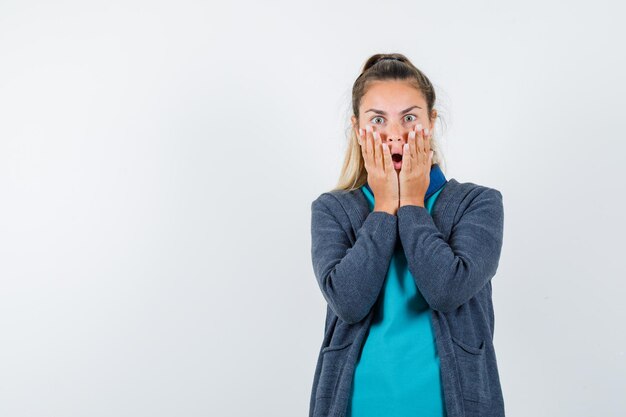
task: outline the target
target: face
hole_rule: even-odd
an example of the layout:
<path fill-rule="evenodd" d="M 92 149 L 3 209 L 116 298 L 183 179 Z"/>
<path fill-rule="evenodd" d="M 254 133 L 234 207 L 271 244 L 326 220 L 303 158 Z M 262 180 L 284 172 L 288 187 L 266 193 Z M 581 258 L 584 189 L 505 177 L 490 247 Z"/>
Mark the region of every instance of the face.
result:
<path fill-rule="evenodd" d="M 355 116 L 352 116 L 352 126 L 357 133 L 359 128 L 365 129 L 369 125 L 380 134 L 383 143 L 387 143 L 391 152 L 395 170 L 399 172 L 402 165 L 401 158 L 394 154 L 403 155 L 403 146 L 408 140 L 408 133 L 418 124 L 432 132 L 436 118 L 436 113 L 435 109 L 429 119 L 427 111 L 427 104 L 421 92 L 406 81 L 392 80 L 372 82 L 360 103 L 359 112 L 360 116 L 358 122 Z"/>

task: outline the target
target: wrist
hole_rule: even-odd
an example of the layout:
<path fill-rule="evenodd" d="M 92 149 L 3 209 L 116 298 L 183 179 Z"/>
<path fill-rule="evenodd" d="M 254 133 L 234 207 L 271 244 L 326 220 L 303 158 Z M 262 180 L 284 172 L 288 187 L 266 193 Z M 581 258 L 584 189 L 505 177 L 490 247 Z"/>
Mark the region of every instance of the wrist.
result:
<path fill-rule="evenodd" d="M 401 208 L 403 206 L 410 205 L 414 205 L 422 207 L 425 207 L 424 201 L 423 200 L 415 199 L 404 199 L 406 200 L 401 200 L 400 204 Z"/>
<path fill-rule="evenodd" d="M 397 206 L 383 205 L 375 205 L 373 211 L 378 212 L 385 212 L 392 215 L 396 215 L 397 213 L 398 208 Z"/>

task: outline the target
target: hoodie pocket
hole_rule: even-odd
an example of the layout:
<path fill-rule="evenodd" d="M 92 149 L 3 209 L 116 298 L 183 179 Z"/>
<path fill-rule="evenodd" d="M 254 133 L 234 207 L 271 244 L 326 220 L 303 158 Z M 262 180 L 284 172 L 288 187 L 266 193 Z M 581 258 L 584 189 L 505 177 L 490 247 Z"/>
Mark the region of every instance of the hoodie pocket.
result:
<path fill-rule="evenodd" d="M 350 351 L 349 346 L 352 346 L 353 340 L 339 345 L 331 345 L 322 349 L 322 363 L 316 395 L 317 398 L 333 397 L 342 375 L 346 367 L 348 355 Z"/>
<path fill-rule="evenodd" d="M 489 382 L 489 377 L 487 363 L 487 358 L 484 339 L 479 346 L 475 346 L 462 341 L 452 336 L 454 349 L 462 391 L 463 397 L 467 400 L 484 403 L 490 402 L 491 396 Z"/>

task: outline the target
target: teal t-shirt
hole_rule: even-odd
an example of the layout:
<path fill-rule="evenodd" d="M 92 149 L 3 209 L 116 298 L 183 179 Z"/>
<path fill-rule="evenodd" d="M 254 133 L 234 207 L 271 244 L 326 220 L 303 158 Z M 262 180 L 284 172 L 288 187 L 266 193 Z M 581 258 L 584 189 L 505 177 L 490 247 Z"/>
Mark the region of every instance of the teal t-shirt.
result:
<path fill-rule="evenodd" d="M 407 417 L 446 417 L 435 337 L 431 322 L 432 311 L 421 295 L 409 270 L 400 239 L 398 239 L 395 250 L 381 293 L 374 306 L 375 311 L 370 328 L 356 365 L 352 387 L 352 394 L 348 406 L 347 417 L 378 417 L 382 416 Z M 434 202 L 445 185 L 425 200 L 425 208 L 431 213 Z M 371 211 L 374 207 L 374 197 L 367 187 L 360 187 L 367 198 Z"/>

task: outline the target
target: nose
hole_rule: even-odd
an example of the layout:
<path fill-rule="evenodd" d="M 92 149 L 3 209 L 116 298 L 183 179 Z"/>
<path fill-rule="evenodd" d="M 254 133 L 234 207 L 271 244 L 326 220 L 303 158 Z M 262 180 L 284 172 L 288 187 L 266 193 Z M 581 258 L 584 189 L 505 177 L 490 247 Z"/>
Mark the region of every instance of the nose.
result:
<path fill-rule="evenodd" d="M 408 135 L 408 130 L 405 135 L 405 130 L 403 127 L 396 125 L 392 125 L 385 131 L 385 140 L 389 147 L 392 154 L 394 153 L 398 153 L 402 154 L 403 148 L 405 141 L 405 136 Z"/>

